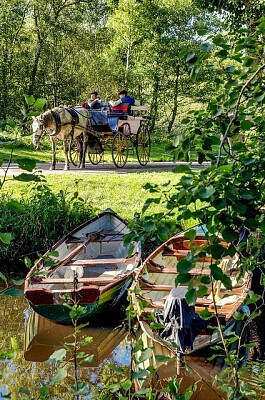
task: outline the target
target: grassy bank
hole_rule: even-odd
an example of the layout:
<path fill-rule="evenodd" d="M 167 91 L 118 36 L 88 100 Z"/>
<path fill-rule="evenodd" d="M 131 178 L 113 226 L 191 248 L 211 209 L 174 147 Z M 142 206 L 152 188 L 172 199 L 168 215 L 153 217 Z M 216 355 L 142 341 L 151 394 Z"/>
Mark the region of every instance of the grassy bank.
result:
<path fill-rule="evenodd" d="M 150 193 L 142 188 L 147 183 L 156 184 L 160 185 L 169 182 L 177 182 L 180 176 L 171 172 L 159 172 L 135 174 L 81 174 L 75 175 L 74 172 L 70 175 L 47 175 L 45 178 L 49 186 L 56 196 L 61 192 L 70 196 L 78 192 L 78 196 L 84 200 L 84 202 L 92 206 L 98 212 L 107 208 L 111 208 L 123 217 L 129 220 L 132 219 L 135 212 L 140 212 L 147 198 L 151 197 Z M 8 179 L 3 188 L 2 194 L 8 194 L 17 199 L 28 197 L 36 184 L 27 183 L 14 181 L 13 179 Z M 161 212 L 163 209 L 163 204 L 154 204 L 146 213 Z"/>
<path fill-rule="evenodd" d="M 58 175 L 49 175 L 43 178 L 43 182 L 33 183 L 19 182 L 8 178 L 1 191 L 0 204 L 0 225 L 8 232 L 12 233 L 13 239 L 10 245 L 0 244 L 0 266 L 9 265 L 4 269 L 14 273 L 18 270 L 16 260 L 23 259 L 26 254 L 35 257 L 37 252 L 43 253 L 47 249 L 62 236 L 94 215 L 108 208 L 112 209 L 122 217 L 129 221 L 133 220 L 135 213 L 141 213 L 144 203 L 151 197 L 160 197 L 159 193 L 152 194 L 143 188 L 144 184 L 163 185 L 169 182 L 176 183 L 181 175 L 170 172 L 159 172 L 161 173 L 121 174 L 100 174 L 90 175 L 86 174 Z M 147 215 L 167 212 L 163 200 L 158 204 L 154 203 L 145 211 Z M 22 212 L 14 201 L 18 200 L 21 204 Z"/>

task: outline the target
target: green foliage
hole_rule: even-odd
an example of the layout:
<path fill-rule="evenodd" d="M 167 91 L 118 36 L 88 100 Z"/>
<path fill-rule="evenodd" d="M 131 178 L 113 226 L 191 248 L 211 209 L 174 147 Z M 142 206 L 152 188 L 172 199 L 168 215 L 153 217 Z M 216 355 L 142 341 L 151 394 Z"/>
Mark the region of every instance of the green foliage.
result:
<path fill-rule="evenodd" d="M 11 260 L 16 260 L 26 254 L 35 254 L 38 252 L 44 252 L 53 243 L 76 226 L 91 217 L 94 212 L 92 207 L 79 196 L 75 196 L 70 192 L 61 191 L 58 193 L 54 193 L 44 180 L 39 177 L 40 183 L 32 184 L 27 190 L 27 195 L 23 196 L 19 202 L 15 201 L 8 195 L 2 195 L 0 201 L 0 208 L 1 212 L 0 223 L 9 233 L 7 238 L 14 240 L 8 240 L 8 243 L 0 244 L 1 258 L 1 264 L 10 263 Z"/>

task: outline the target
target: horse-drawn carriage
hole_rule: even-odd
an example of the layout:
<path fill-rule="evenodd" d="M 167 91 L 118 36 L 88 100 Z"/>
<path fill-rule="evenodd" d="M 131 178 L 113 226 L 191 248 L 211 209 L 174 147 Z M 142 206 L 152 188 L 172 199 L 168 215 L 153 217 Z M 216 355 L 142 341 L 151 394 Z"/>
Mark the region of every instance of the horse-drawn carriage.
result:
<path fill-rule="evenodd" d="M 67 107 L 63 106 L 47 111 L 38 117 L 35 117 L 32 125 L 33 131 L 33 141 L 34 145 L 38 144 L 43 132 L 49 133 L 53 148 L 52 170 L 56 164 L 55 156 L 56 150 L 55 143 L 56 139 L 60 139 L 64 141 L 65 163 L 65 169 L 69 169 L 69 162 L 76 166 L 85 167 L 85 162 L 86 152 L 91 163 L 95 165 L 104 160 L 104 152 L 107 148 L 111 151 L 112 159 L 116 167 L 120 168 L 124 167 L 128 159 L 129 154 L 135 153 L 140 165 L 144 166 L 149 162 L 151 144 L 149 128 L 149 118 L 146 114 L 148 110 L 148 106 L 135 106 L 127 107 L 126 110 L 88 110 L 82 107 Z"/>

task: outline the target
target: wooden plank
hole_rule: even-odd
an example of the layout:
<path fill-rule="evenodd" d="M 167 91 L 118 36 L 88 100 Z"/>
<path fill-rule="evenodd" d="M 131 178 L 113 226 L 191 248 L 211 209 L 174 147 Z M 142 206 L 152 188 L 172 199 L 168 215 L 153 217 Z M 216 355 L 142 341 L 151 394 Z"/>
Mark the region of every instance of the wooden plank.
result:
<path fill-rule="evenodd" d="M 94 277 L 92 278 L 78 278 L 78 283 L 91 284 L 95 283 L 96 284 L 100 284 L 100 283 L 104 284 L 111 283 L 111 282 L 116 280 L 118 278 L 110 277 L 104 277 L 106 278 L 100 277 Z M 69 278 L 47 278 L 37 282 L 33 282 L 31 283 L 41 285 L 56 284 L 73 284 L 73 279 Z"/>
<path fill-rule="evenodd" d="M 155 263 L 150 260 L 147 264 L 148 272 L 158 273 L 165 274 L 173 274 L 177 275 L 178 273 L 177 269 L 173 267 L 169 267 L 157 266 L 159 265 Z M 208 268 L 192 268 L 189 272 L 190 275 L 195 275 L 193 276 L 201 275 L 205 275 L 209 276 L 211 273 L 210 269 Z"/>
<path fill-rule="evenodd" d="M 86 245 L 91 241 L 91 238 L 89 236 L 88 239 L 83 243 L 78 246 L 74 249 L 65 257 L 57 264 L 56 269 L 59 266 L 66 264 L 67 262 L 81 252 Z"/>
<path fill-rule="evenodd" d="M 99 265 L 107 265 L 126 264 L 133 262 L 132 263 L 135 261 L 133 260 L 128 259 L 124 258 L 109 258 L 105 259 L 96 259 L 82 260 L 84 259 L 77 260 L 79 259 L 68 261 L 65 265 L 66 267 L 74 265 L 80 265 L 85 266 L 94 265 L 92 266 Z"/>

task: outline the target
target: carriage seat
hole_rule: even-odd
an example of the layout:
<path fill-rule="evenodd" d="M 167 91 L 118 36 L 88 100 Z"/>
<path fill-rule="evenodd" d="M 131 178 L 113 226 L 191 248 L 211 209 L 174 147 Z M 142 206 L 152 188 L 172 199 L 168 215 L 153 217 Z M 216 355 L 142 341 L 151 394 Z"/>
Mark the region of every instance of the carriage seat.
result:
<path fill-rule="evenodd" d="M 129 103 L 124 103 L 117 106 L 110 106 L 111 115 L 114 114 L 122 115 L 123 114 L 130 114 L 130 111 L 131 107 Z"/>

